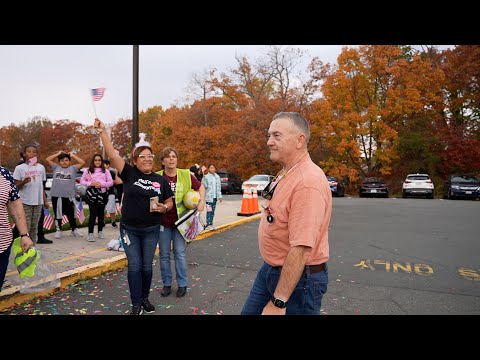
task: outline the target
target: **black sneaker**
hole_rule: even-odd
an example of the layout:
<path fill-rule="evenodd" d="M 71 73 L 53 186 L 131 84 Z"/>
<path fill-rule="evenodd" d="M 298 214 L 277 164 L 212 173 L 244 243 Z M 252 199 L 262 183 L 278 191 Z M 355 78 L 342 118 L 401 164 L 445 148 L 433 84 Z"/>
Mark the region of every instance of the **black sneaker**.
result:
<path fill-rule="evenodd" d="M 132 306 L 132 311 L 131 309 L 130 315 L 141 315 L 143 314 L 143 310 L 142 306 Z"/>
<path fill-rule="evenodd" d="M 171 292 L 171 286 L 164 286 L 161 292 L 161 296 L 164 297 L 169 296 Z"/>
<path fill-rule="evenodd" d="M 154 305 L 150 303 L 148 299 L 144 299 L 141 305 L 145 313 L 152 313 L 156 310 L 155 309 Z"/>
<path fill-rule="evenodd" d="M 116 221 L 115 223 L 113 220 L 111 224 L 113 228 L 117 228 L 117 226 Z"/>
<path fill-rule="evenodd" d="M 37 243 L 44 244 L 50 244 L 54 242 L 45 238 L 41 238 L 37 240 Z"/>
<path fill-rule="evenodd" d="M 178 287 L 176 294 L 176 297 L 181 297 L 185 296 L 185 295 L 187 291 L 187 287 L 186 286 L 184 287 Z"/>

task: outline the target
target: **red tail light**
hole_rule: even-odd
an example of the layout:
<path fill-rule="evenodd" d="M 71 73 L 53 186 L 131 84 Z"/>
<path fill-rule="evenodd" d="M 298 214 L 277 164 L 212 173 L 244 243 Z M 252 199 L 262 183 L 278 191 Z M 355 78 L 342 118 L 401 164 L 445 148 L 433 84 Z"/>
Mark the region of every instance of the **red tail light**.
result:
<path fill-rule="evenodd" d="M 338 182 L 331 182 L 330 185 L 337 186 L 338 184 Z"/>
<path fill-rule="evenodd" d="M 223 177 L 225 178 L 221 178 L 221 181 L 228 181 L 228 177 Z"/>

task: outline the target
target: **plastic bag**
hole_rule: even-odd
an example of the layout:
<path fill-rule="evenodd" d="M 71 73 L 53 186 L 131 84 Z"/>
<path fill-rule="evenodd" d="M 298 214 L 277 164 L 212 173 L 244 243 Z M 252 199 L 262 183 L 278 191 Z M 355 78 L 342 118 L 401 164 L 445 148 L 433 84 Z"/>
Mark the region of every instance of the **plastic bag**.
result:
<path fill-rule="evenodd" d="M 19 291 L 22 293 L 31 293 L 48 291 L 60 287 L 61 283 L 57 273 L 56 275 L 47 265 L 43 254 L 40 250 L 33 247 L 22 253 L 21 244 L 21 238 L 17 237 L 13 243 L 12 250 L 15 266 L 19 274 Z"/>
<path fill-rule="evenodd" d="M 178 230 L 185 240 L 188 243 L 195 239 L 196 236 L 202 232 L 205 226 L 201 222 L 199 213 L 197 213 L 197 209 L 193 209 L 176 221 L 175 220 L 175 224 Z"/>
<path fill-rule="evenodd" d="M 120 251 L 124 251 L 123 245 L 120 239 L 112 239 L 112 240 L 108 242 L 107 247 L 108 250 Z"/>
<path fill-rule="evenodd" d="M 197 235 L 204 230 L 204 226 L 201 222 L 200 217 L 198 212 L 197 214 L 197 209 L 192 209 L 188 213 L 174 223 L 177 227 L 177 228 L 187 243 L 189 243 L 194 240 Z"/>

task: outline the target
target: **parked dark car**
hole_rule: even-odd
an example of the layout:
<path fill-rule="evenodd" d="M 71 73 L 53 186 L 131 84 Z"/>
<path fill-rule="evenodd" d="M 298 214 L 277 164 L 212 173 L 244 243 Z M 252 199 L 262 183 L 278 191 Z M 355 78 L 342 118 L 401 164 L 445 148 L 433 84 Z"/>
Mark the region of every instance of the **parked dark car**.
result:
<path fill-rule="evenodd" d="M 332 192 L 332 196 L 343 197 L 345 196 L 345 184 L 336 177 L 332 176 L 327 176 L 327 179 L 330 185 L 330 186 Z"/>
<path fill-rule="evenodd" d="M 467 198 L 474 199 L 480 196 L 480 180 L 476 177 L 472 175 L 468 174 L 454 174 L 449 176 L 444 186 L 444 192 L 443 197 L 444 199 Z"/>
<path fill-rule="evenodd" d="M 389 198 L 389 191 L 384 179 L 376 177 L 368 177 L 363 180 L 360 187 L 359 192 L 360 197 L 382 197 Z"/>
<path fill-rule="evenodd" d="M 234 173 L 227 171 L 216 171 L 219 176 L 221 180 L 221 192 L 223 193 L 227 193 L 231 194 L 236 193 L 242 193 L 242 185 L 243 181 L 242 180 L 239 176 Z"/>

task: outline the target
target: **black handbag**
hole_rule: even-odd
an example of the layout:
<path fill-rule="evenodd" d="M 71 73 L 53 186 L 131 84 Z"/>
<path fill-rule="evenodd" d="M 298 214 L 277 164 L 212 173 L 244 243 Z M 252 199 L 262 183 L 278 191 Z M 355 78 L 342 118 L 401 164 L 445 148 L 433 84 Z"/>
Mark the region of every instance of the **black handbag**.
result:
<path fill-rule="evenodd" d="M 100 189 L 92 187 L 88 187 L 85 194 L 87 202 L 87 203 L 95 205 L 101 205 L 105 204 L 106 200 L 104 195 L 100 190 Z"/>

